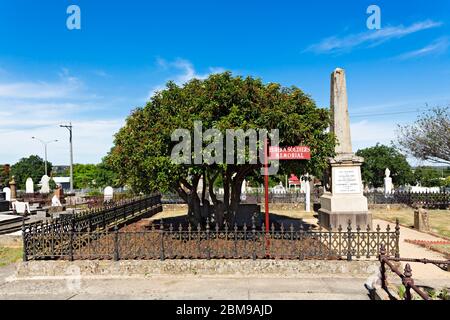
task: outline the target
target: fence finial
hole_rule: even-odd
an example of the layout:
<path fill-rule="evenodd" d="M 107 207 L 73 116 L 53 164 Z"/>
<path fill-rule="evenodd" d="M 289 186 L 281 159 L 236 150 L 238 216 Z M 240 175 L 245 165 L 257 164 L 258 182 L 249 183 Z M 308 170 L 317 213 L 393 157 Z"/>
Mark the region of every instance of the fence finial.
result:
<path fill-rule="evenodd" d="M 385 256 L 386 254 L 386 248 L 384 244 L 382 244 L 380 248 L 380 254 L 381 256 Z"/>
<path fill-rule="evenodd" d="M 412 269 L 409 263 L 408 262 L 405 266 L 404 271 L 404 276 L 407 278 L 411 278 L 412 276 Z"/>

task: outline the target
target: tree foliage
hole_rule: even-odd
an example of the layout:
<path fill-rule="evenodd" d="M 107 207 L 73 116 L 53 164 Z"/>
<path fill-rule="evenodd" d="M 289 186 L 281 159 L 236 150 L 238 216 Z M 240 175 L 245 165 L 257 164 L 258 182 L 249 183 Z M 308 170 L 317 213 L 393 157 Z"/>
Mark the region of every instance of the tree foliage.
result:
<path fill-rule="evenodd" d="M 225 129 L 280 129 L 280 146 L 309 145 L 312 150 L 312 161 L 291 161 L 281 162 L 279 173 L 320 173 L 327 165 L 327 157 L 333 156 L 335 139 L 333 135 L 325 131 L 331 122 L 328 110 L 317 108 L 313 100 L 296 87 L 284 88 L 274 83 L 264 84 L 261 80 L 252 78 L 233 77 L 230 72 L 215 74 L 204 80 L 193 79 L 181 87 L 170 81 L 164 90 L 156 93 L 144 107 L 135 109 L 127 119 L 125 125 L 115 136 L 114 146 L 107 157 L 107 161 L 118 173 L 123 183 L 127 183 L 135 192 L 168 191 L 175 191 L 188 202 L 190 220 L 196 222 L 202 222 L 201 208 L 209 207 L 210 203 L 205 195 L 208 192 L 212 200 L 212 208 L 206 215 L 214 214 L 215 221 L 221 224 L 224 218 L 231 219 L 236 214 L 239 203 L 242 182 L 249 175 L 259 175 L 260 164 L 226 165 L 228 164 L 175 165 L 170 158 L 172 149 L 178 142 L 171 142 L 171 134 L 176 129 L 183 128 L 193 132 L 195 120 L 202 121 L 204 130 L 212 128 L 219 130 L 225 135 Z M 214 184 L 217 179 L 221 179 L 225 194 L 223 201 L 218 199 L 214 189 Z M 197 190 L 201 176 L 205 183 L 201 199 Z"/>
<path fill-rule="evenodd" d="M 414 173 L 414 181 L 418 184 L 423 187 L 441 187 L 446 186 L 446 181 L 442 175 L 442 171 L 436 168 L 424 166 L 419 167 L 415 168 Z"/>
<path fill-rule="evenodd" d="M 389 168 L 394 185 L 398 186 L 408 184 L 412 182 L 412 170 L 404 155 L 399 152 L 396 148 L 378 144 L 376 146 L 359 150 L 356 155 L 363 157 L 365 161 L 362 166 L 362 180 L 368 185 L 376 188 L 384 186 L 385 169 Z"/>
<path fill-rule="evenodd" d="M 105 163 L 98 164 L 75 164 L 73 173 L 74 179 L 74 189 L 99 188 L 105 188 L 106 186 L 110 186 L 114 188 L 120 186 L 118 178 L 114 171 L 109 168 Z"/>
<path fill-rule="evenodd" d="M 9 168 L 7 165 L 0 165 L 0 188 L 7 187 L 9 184 L 10 175 Z M 1 189 L 0 191 L 1 193 Z"/>
<path fill-rule="evenodd" d="M 45 173 L 45 163 L 43 159 L 36 155 L 32 155 L 27 158 L 23 158 L 11 167 L 11 176 L 15 177 L 16 184 L 18 189 L 25 190 L 26 180 L 30 177 L 32 178 L 35 185 L 39 183 L 42 177 Z M 50 177 L 52 165 L 51 162 L 47 162 L 48 174 Z"/>
<path fill-rule="evenodd" d="M 411 125 L 399 126 L 397 135 L 398 145 L 412 156 L 422 160 L 426 160 L 438 163 L 443 163 L 450 164 L 450 109 L 447 107 L 437 107 L 432 109 L 427 113 L 420 115 L 415 123 Z"/>

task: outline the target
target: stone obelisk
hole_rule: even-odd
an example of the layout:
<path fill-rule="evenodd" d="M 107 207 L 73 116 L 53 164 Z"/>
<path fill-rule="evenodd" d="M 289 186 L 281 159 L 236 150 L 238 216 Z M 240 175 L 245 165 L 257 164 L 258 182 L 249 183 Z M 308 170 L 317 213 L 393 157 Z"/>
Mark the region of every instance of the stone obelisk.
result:
<path fill-rule="evenodd" d="M 352 146 L 351 139 L 345 71 L 338 68 L 331 74 L 331 105 L 332 119 L 331 132 L 334 133 L 337 139 L 337 144 L 335 148 L 336 156 L 329 159 L 328 181 L 324 195 L 320 198 L 321 208 L 319 211 L 319 221 L 320 225 L 328 229 L 335 230 L 341 226 L 345 229 L 350 221 L 354 229 L 358 225 L 362 227 L 372 226 L 372 217 L 368 210 L 367 198 L 363 194 L 363 186 L 361 176 L 361 166 L 364 161 L 364 159 L 355 155 L 352 151 Z"/>

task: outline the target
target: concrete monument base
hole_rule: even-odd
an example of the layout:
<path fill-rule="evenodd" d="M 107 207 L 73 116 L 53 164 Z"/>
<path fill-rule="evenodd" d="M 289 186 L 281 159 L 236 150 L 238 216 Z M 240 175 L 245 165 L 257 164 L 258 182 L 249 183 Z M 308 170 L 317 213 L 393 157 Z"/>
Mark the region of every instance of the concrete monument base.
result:
<path fill-rule="evenodd" d="M 368 224 L 372 228 L 372 214 L 369 212 L 331 212 L 326 209 L 319 209 L 319 224 L 323 227 L 330 230 L 337 230 L 341 225 L 343 231 L 347 230 L 349 220 L 351 222 L 351 226 L 353 231 L 359 226 L 360 226 L 362 230 L 366 230 Z"/>

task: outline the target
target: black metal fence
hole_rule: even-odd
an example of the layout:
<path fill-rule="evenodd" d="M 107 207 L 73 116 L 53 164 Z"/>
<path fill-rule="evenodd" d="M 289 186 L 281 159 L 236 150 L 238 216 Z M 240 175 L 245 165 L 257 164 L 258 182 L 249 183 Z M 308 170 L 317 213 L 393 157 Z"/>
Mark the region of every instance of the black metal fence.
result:
<path fill-rule="evenodd" d="M 446 209 L 450 207 L 450 192 L 432 193 L 427 192 L 421 193 L 405 192 L 401 191 L 397 191 L 390 194 L 386 194 L 377 192 L 371 192 L 363 194 L 367 197 L 369 204 L 404 204 L 410 206 L 414 206 L 419 205 L 425 208 L 434 209 Z"/>
<path fill-rule="evenodd" d="M 324 259 L 331 260 L 378 257 L 381 245 L 385 247 L 387 256 L 399 257 L 399 241 L 400 229 L 398 223 L 393 231 L 388 225 L 387 230 L 381 230 L 379 226 L 374 230 L 357 228 L 353 230 L 351 225 L 334 231 L 318 230 L 304 230 L 301 225 L 296 229 L 292 224 L 286 228 L 282 225 L 276 229 L 273 224 L 267 233 L 264 226 L 257 228 L 254 223 L 248 228 L 245 224 L 242 228 L 225 226 L 221 230 L 217 225 L 213 228 L 207 223 L 205 227 L 200 226 L 166 225 L 161 221 L 159 226 L 152 225 L 148 230 L 134 232 L 114 230 L 102 229 L 65 230 L 61 228 L 32 227 L 24 231 L 24 260 L 57 259 L 77 260 L 82 259 L 144 260 L 159 259 L 277 259 Z"/>
<path fill-rule="evenodd" d="M 134 221 L 141 218 L 152 216 L 162 211 L 161 197 L 158 193 L 157 194 L 124 200 L 111 204 L 107 204 L 100 208 L 93 209 L 75 214 L 66 214 L 50 221 L 27 224 L 22 225 L 24 260 L 28 260 L 30 257 L 41 256 L 45 257 L 50 253 L 61 252 L 65 251 L 70 254 L 77 239 L 77 235 L 85 233 L 92 234 L 103 232 L 107 233 L 112 228 L 130 221 Z M 49 256 L 57 256 L 52 254 Z"/>

